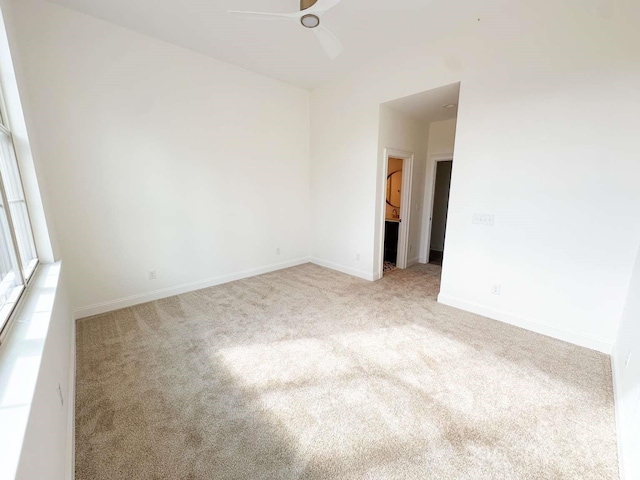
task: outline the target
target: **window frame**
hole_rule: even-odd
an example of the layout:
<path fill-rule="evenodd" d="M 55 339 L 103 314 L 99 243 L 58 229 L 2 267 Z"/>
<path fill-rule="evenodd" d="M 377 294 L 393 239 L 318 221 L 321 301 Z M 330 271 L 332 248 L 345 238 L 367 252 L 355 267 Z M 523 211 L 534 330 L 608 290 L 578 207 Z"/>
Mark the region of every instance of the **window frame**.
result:
<path fill-rule="evenodd" d="M 25 278 L 25 269 L 18 243 L 12 214 L 6 191 L 4 180 L 0 174 L 0 199 L 4 207 L 11 238 L 11 247 L 16 258 L 17 266 L 17 274 L 20 284 L 12 293 L 11 299 L 0 308 L 0 344 L 1 346 L 11 328 L 17 312 L 23 301 L 40 265 L 39 255 L 34 233 L 30 208 L 28 203 L 14 139 L 10 126 L 2 87 L 0 84 L 0 135 L 7 135 L 9 145 L 13 150 L 17 165 L 18 181 L 22 190 L 28 221 L 28 226 L 36 256 L 34 265 L 29 269 L 28 278 Z"/>

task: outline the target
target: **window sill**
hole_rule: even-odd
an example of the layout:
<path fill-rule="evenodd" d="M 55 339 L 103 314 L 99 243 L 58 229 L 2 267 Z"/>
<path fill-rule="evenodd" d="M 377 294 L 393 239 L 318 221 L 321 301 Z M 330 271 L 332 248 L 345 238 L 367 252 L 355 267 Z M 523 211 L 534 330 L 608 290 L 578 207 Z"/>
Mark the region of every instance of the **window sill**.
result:
<path fill-rule="evenodd" d="M 0 348 L 0 426 L 0 479 L 13 479 L 17 471 L 39 373 L 42 365 L 42 357 L 52 318 L 52 314 L 59 283 L 61 263 L 41 264 L 35 273 L 33 279 L 24 295 L 22 303 L 14 313 L 16 317 Z"/>

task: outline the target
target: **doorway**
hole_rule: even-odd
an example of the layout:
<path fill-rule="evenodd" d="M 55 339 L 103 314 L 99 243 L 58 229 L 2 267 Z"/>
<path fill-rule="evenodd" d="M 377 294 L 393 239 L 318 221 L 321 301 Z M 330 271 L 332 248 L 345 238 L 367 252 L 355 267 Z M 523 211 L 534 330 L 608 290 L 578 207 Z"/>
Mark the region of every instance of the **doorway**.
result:
<path fill-rule="evenodd" d="M 433 163 L 444 161 L 452 162 L 455 143 L 460 83 L 454 83 L 380 104 L 379 119 L 378 181 L 376 192 L 374 252 L 374 264 L 373 279 L 383 278 L 386 259 L 387 272 L 394 267 L 393 257 L 397 258 L 393 275 L 399 274 L 398 269 L 413 267 L 417 270 L 433 277 L 441 275 L 441 267 L 434 265 L 423 268 L 417 264 L 429 264 L 430 246 L 436 169 Z M 394 171 L 393 165 L 389 165 L 389 157 L 403 160 L 401 199 L 398 219 L 393 211 L 399 205 L 393 201 L 387 206 L 386 194 L 397 192 L 393 185 L 401 179 L 388 178 Z M 413 178 L 407 182 L 406 159 L 411 159 Z M 444 256 L 443 242 L 435 241 L 434 250 Z M 404 187 L 408 182 L 413 190 L 410 195 Z M 439 259 L 433 258 L 433 262 L 440 263 Z M 441 210 L 436 205 L 436 213 Z"/>
<path fill-rule="evenodd" d="M 407 267 L 408 229 L 410 212 L 411 184 L 414 157 L 412 153 L 398 151 L 390 149 L 385 149 L 385 157 L 386 161 L 385 170 L 384 199 L 385 203 L 382 210 L 384 215 L 383 245 L 380 277 L 398 268 L 403 269 Z"/>
<path fill-rule="evenodd" d="M 450 193 L 452 171 L 453 163 L 452 159 L 440 158 L 442 159 L 434 159 L 434 171 L 433 176 L 434 180 L 431 219 L 431 228 L 429 242 L 428 263 L 442 266 L 443 261 Z"/>
<path fill-rule="evenodd" d="M 387 160 L 387 173 L 385 219 L 383 273 L 388 273 L 396 268 L 397 264 L 399 229 L 401 221 L 402 187 L 403 165 L 403 160 L 399 158 L 389 157 Z"/>

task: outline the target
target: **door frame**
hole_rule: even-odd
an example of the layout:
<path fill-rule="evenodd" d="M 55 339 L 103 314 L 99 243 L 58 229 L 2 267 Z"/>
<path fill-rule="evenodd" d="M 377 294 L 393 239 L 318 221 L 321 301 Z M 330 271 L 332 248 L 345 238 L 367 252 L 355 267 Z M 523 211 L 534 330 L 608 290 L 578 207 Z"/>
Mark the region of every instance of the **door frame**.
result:
<path fill-rule="evenodd" d="M 396 264 L 398 268 L 402 269 L 407 268 L 407 264 L 411 205 L 411 196 L 414 160 L 415 156 L 414 153 L 390 148 L 384 148 L 384 160 L 383 173 L 381 181 L 381 214 L 379 235 L 381 240 L 378 254 L 380 262 L 379 263 L 378 279 L 383 277 L 384 261 L 384 244 L 386 212 L 386 185 L 388 173 L 388 166 L 389 158 L 397 158 L 403 160 L 402 169 L 402 176 L 400 218 L 398 240 L 397 259 Z"/>
<path fill-rule="evenodd" d="M 432 223 L 435 195 L 435 190 L 437 170 L 438 163 L 448 161 L 453 162 L 453 153 L 447 154 L 434 154 L 429 156 L 428 161 L 432 166 L 431 171 L 431 186 L 430 190 L 427 190 L 425 196 L 425 211 L 429 212 L 428 220 L 425 224 L 425 227 L 423 233 L 425 240 L 423 243 L 424 247 L 421 253 L 421 260 L 425 260 L 423 263 L 428 264 L 429 260 L 431 243 Z M 427 167 L 427 175 L 429 175 L 429 170 Z M 429 184 L 428 179 L 425 183 Z"/>

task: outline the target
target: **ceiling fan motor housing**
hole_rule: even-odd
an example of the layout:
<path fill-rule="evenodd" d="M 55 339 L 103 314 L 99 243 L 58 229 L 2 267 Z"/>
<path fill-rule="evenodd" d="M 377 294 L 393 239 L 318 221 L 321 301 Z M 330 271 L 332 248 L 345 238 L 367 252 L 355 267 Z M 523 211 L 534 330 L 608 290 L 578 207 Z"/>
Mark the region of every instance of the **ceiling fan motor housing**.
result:
<path fill-rule="evenodd" d="M 300 0 L 300 10 L 302 11 L 307 9 L 311 7 L 317 3 L 317 0 Z"/>
<path fill-rule="evenodd" d="M 313 14 L 308 14 L 302 16 L 300 20 L 302 25 L 307 28 L 312 29 L 318 27 L 320 24 L 320 20 L 318 16 Z M 303 12 L 307 9 L 313 6 L 317 3 L 317 0 L 300 0 L 301 11 Z"/>

